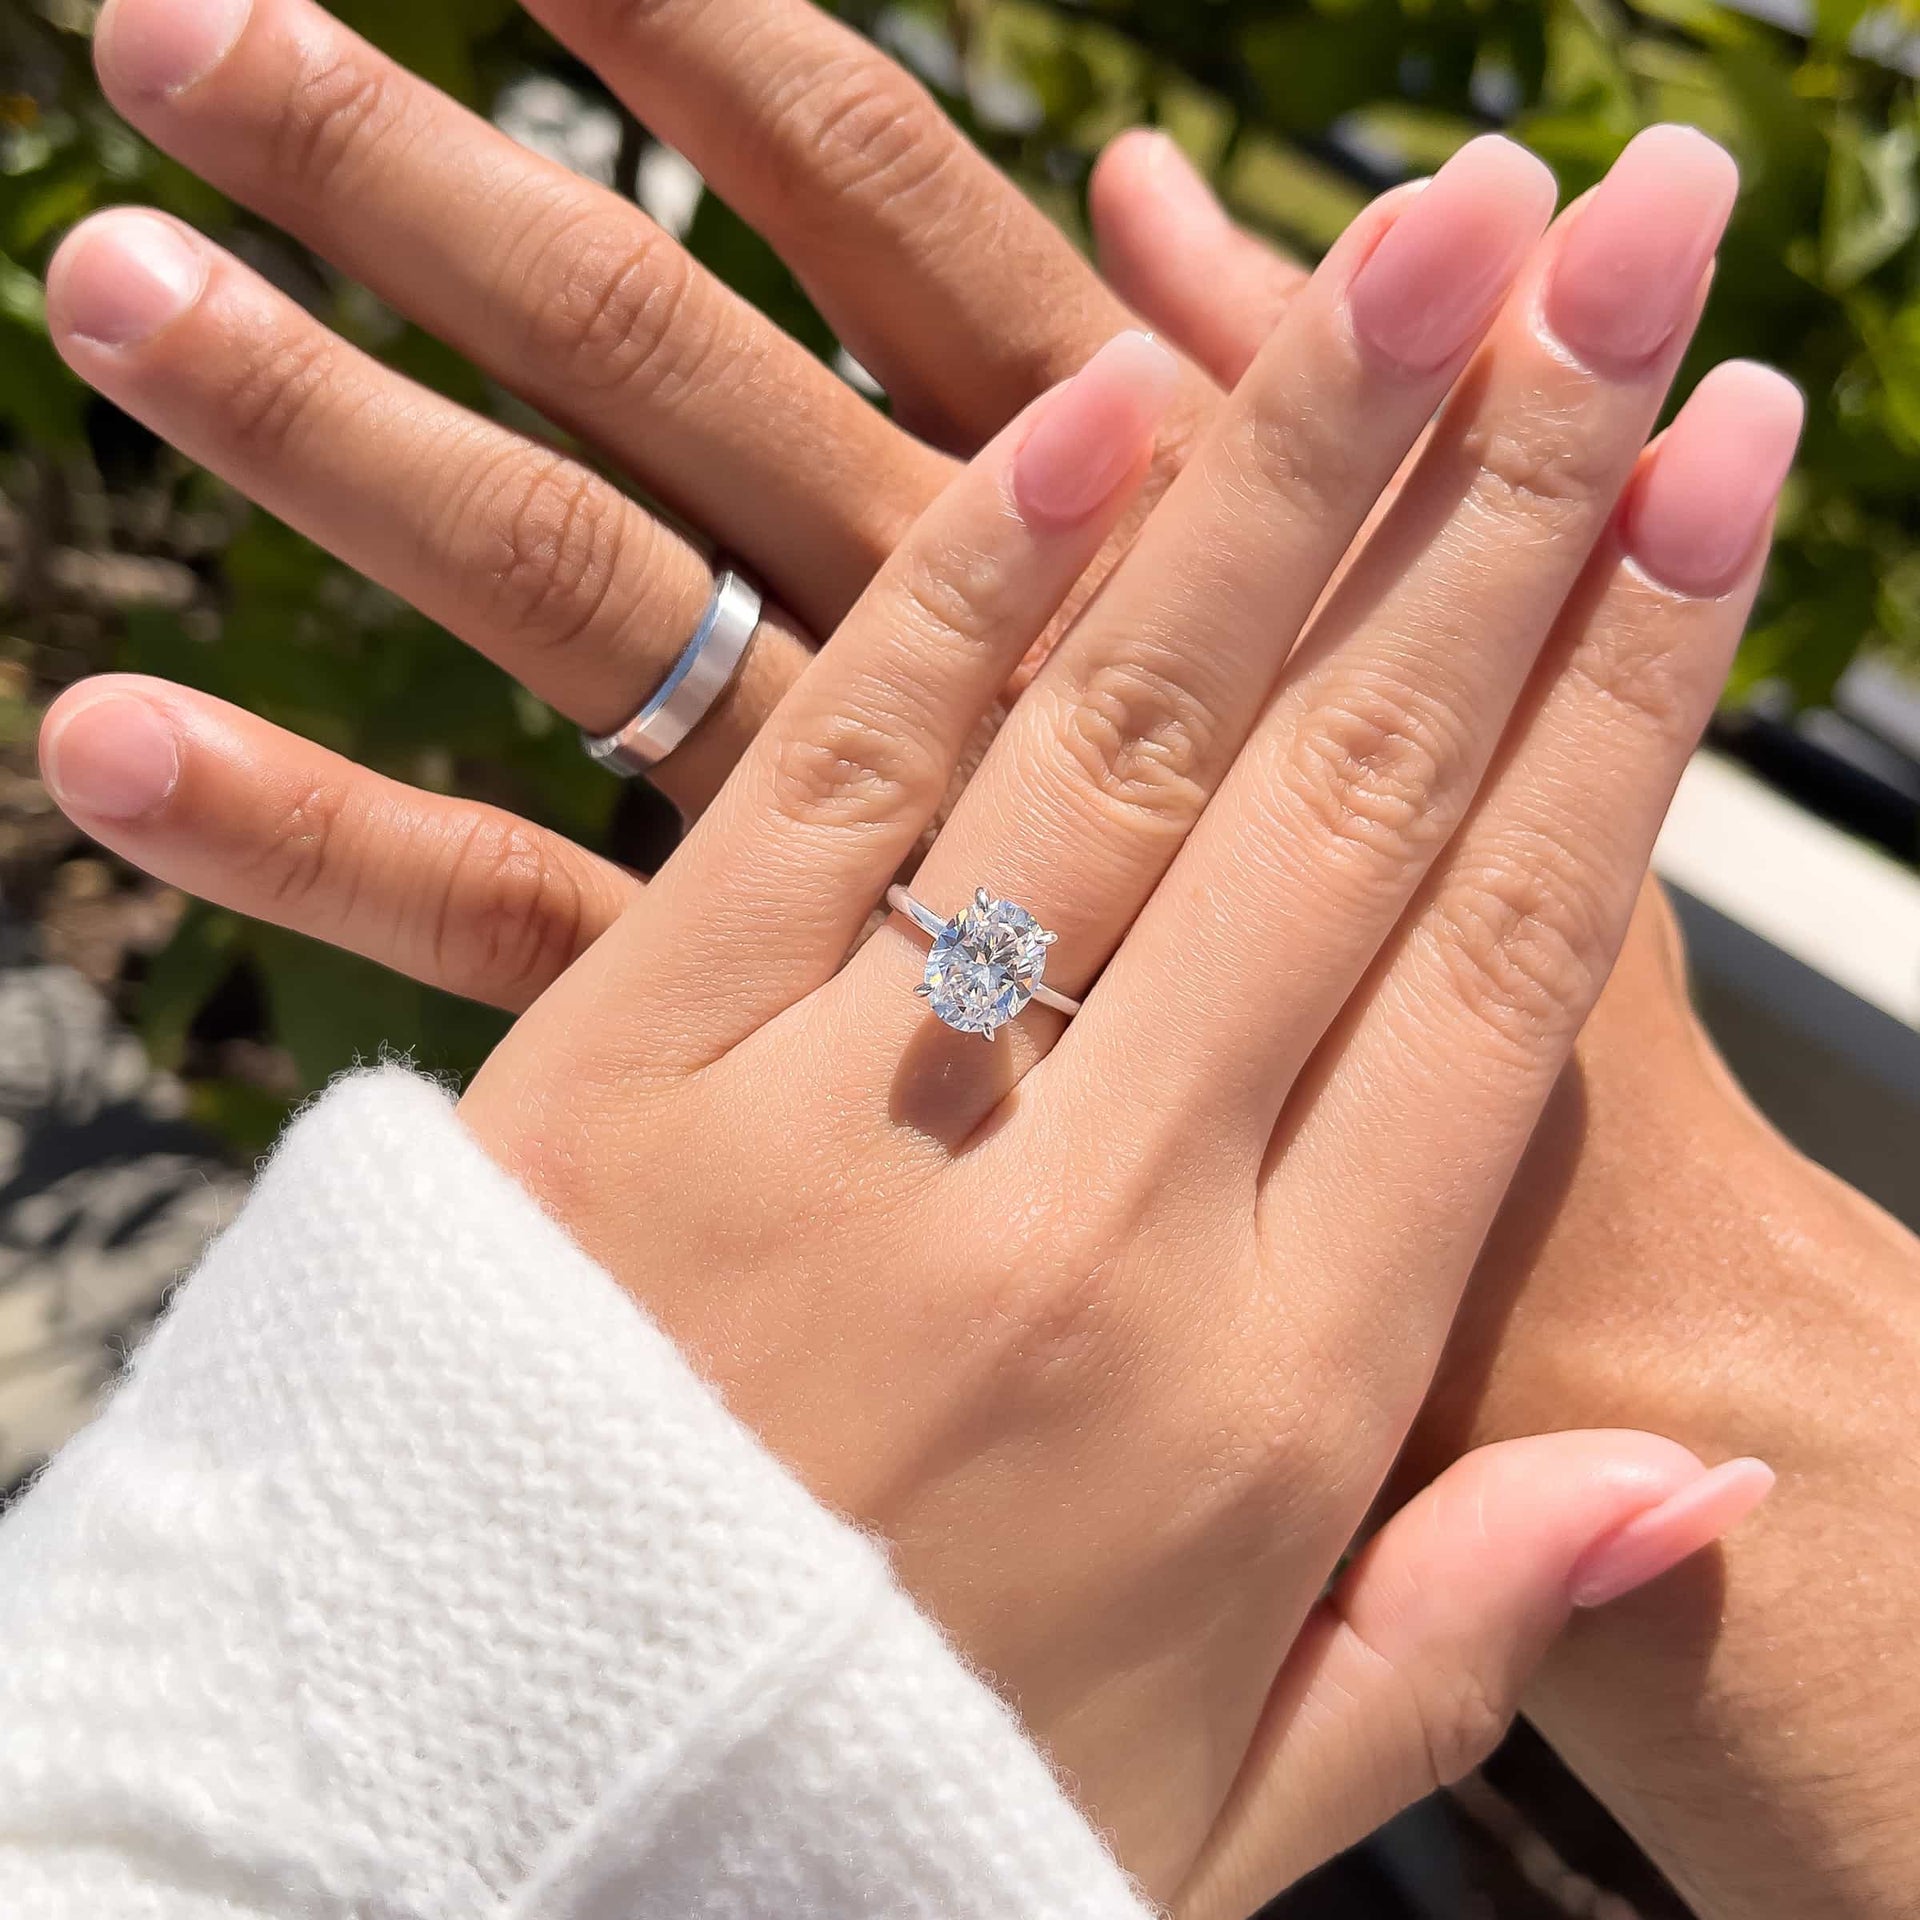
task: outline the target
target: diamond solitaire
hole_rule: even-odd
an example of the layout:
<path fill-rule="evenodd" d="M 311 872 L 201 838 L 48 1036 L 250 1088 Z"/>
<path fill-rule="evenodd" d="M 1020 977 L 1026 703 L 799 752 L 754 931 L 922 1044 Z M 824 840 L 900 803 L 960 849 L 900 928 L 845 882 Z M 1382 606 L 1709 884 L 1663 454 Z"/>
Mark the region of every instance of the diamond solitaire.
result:
<path fill-rule="evenodd" d="M 1023 1012 L 1034 1000 L 1072 1015 L 1079 1004 L 1044 986 L 1047 952 L 1056 939 L 1026 909 L 977 889 L 972 901 L 949 921 L 933 913 L 898 886 L 889 892 L 889 904 L 928 934 L 933 943 L 918 993 L 941 1021 L 955 1030 L 992 1039 L 997 1029 Z"/>

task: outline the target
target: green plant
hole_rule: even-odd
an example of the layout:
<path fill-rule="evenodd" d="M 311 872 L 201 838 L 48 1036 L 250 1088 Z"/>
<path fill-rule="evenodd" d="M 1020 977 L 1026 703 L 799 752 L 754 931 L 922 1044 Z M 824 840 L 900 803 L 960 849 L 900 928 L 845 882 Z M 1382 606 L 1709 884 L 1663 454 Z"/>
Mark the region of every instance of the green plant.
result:
<path fill-rule="evenodd" d="M 918 65 L 962 123 L 1074 232 L 1087 170 L 1107 137 L 1141 120 L 1164 124 L 1212 171 L 1240 215 L 1308 254 L 1322 248 L 1375 188 L 1431 166 L 1484 126 L 1504 122 L 1551 161 L 1569 194 L 1589 187 L 1637 128 L 1664 117 L 1695 121 L 1734 148 L 1747 181 L 1692 368 L 1735 353 L 1767 358 L 1794 374 L 1813 398 L 1811 430 L 1766 601 L 1737 673 L 1734 697 L 1769 679 L 1818 702 L 1858 648 L 1882 645 L 1920 663 L 1920 101 L 1911 73 L 1920 0 L 1872 13 L 1860 0 L 1818 0 L 1809 36 L 1793 36 L 1709 0 L 933 0 L 887 6 L 844 0 L 837 10 Z M 578 757 L 568 728 L 436 630 L 91 401 L 59 364 L 45 336 L 41 274 L 58 235 L 95 206 L 136 199 L 167 207 L 268 263 L 333 325 L 429 383 L 480 409 L 511 407 L 454 356 L 134 138 L 100 101 L 88 63 L 91 0 L 17 0 L 0 19 L 0 458 L 5 474 L 6 667 L 32 702 L 76 673 L 116 663 L 169 674 L 217 692 L 408 780 L 480 791 L 593 841 L 605 833 L 614 790 Z M 148 973 L 143 1014 L 156 1054 L 178 1059 L 199 1008 L 240 967 L 258 984 L 271 1032 L 309 1084 L 384 1040 L 456 1069 L 472 1064 L 498 1027 L 491 1017 L 228 915 L 193 912 Z M 340 0 L 340 12 L 441 86 L 484 108 L 515 78 L 541 70 L 592 97 L 597 85 L 505 0 Z M 688 238 L 698 255 L 823 353 L 831 337 L 769 248 L 709 199 Z M 50 565 L 54 553 L 141 561 L 132 571 Z M 248 1101 L 208 1088 L 239 1131 Z M 622 165 L 641 150 L 629 123 Z"/>

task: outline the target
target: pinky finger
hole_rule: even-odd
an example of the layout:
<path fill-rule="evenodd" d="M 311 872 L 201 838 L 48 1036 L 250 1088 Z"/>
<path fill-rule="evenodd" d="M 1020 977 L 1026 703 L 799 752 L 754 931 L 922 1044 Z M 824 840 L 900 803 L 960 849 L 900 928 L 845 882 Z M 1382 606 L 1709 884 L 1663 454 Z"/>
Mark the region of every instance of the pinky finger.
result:
<path fill-rule="evenodd" d="M 1770 1492 L 1774 1475 L 1758 1460 L 1735 1460 L 1709 1471 L 1685 1448 L 1642 1432 L 1567 1432 L 1502 1443 L 1465 1457 L 1390 1521 L 1315 1610 L 1274 1685 L 1259 1732 L 1225 1811 L 1176 1906 L 1182 1920 L 1237 1920 L 1294 1879 L 1441 1785 L 1451 1784 L 1490 1755 L 1519 1709 L 1523 1689 L 1575 1608 L 1604 1604 L 1666 1573 L 1740 1524 Z"/>
<path fill-rule="evenodd" d="M 638 896 L 640 881 L 561 837 L 496 809 L 407 787 L 217 700 L 156 679 L 110 674 L 69 689 L 50 709 L 39 736 L 42 774 L 57 804 L 89 836 L 162 880 L 211 902 L 346 949 L 436 987 L 516 1012 L 532 1002 Z"/>

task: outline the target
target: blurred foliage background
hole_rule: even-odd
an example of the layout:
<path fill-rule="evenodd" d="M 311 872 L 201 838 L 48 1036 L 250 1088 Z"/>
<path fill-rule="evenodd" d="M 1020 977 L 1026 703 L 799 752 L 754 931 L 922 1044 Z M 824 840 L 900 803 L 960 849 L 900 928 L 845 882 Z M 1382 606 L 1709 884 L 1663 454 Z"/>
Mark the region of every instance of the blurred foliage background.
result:
<path fill-rule="evenodd" d="M 1569 196 L 1590 186 L 1636 129 L 1662 118 L 1696 122 L 1737 153 L 1746 184 L 1686 386 L 1708 361 L 1744 353 L 1784 366 L 1812 396 L 1812 426 L 1767 596 L 1729 697 L 1766 685 L 1817 704 L 1859 648 L 1920 660 L 1920 46 L 1920 0 L 1874 11 L 1857 0 L 1754 0 L 1752 13 L 1702 0 L 1047 0 L 840 0 L 837 10 L 916 68 L 978 140 L 1077 234 L 1087 171 L 1104 141 L 1130 124 L 1163 123 L 1208 168 L 1239 215 L 1307 255 L 1322 249 L 1373 191 L 1435 165 L 1472 133 L 1506 125 L 1548 158 Z M 159 1060 L 189 1070 L 201 1110 L 241 1144 L 270 1134 L 288 1099 L 384 1041 L 456 1070 L 473 1065 L 499 1028 L 494 1018 L 289 937 L 181 903 L 78 846 L 31 779 L 36 715 L 61 685 L 110 665 L 163 673 L 209 689 L 403 778 L 499 800 L 595 843 L 604 841 L 619 793 L 579 755 L 570 730 L 439 631 L 189 465 L 71 379 L 46 340 L 42 274 L 59 235 L 96 206 L 148 200 L 208 229 L 350 337 L 467 404 L 515 418 L 517 405 L 424 335 L 134 137 L 100 100 L 88 59 L 95 0 L 0 0 L 0 913 L 121 994 Z M 337 0 L 343 16 L 450 92 L 632 191 L 647 177 L 649 143 L 583 70 L 504 0 Z M 691 248 L 823 355 L 835 344 L 770 250 L 710 197 L 689 204 Z"/>

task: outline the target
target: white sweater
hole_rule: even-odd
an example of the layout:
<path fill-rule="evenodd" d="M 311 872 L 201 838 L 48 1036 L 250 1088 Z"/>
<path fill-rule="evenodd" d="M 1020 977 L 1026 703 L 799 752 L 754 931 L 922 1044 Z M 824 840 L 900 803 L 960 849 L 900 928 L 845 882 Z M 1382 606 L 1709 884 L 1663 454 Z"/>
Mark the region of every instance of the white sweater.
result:
<path fill-rule="evenodd" d="M 0 1528 L 0 1915 L 6 1920 L 333 1920 L 600 1920 L 923 1916 L 936 1920 L 1142 1920 L 1145 1908 L 1007 1711 L 905 1598 L 874 1543 L 821 1508 L 727 1412 L 631 1301 L 476 1147 L 438 1088 L 391 1068 L 342 1083 L 292 1128 L 240 1216 L 183 1290 L 102 1417 L 63 1453 Z"/>

